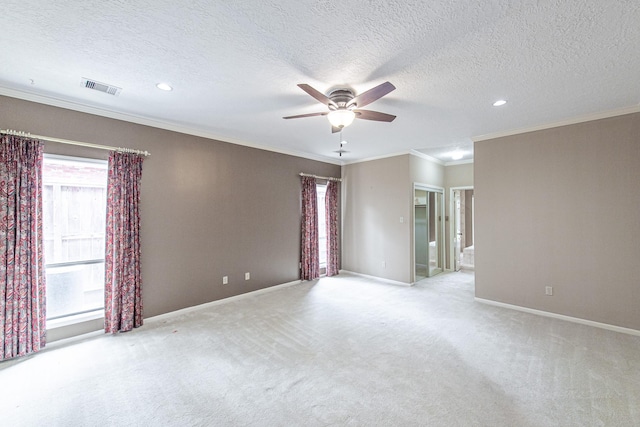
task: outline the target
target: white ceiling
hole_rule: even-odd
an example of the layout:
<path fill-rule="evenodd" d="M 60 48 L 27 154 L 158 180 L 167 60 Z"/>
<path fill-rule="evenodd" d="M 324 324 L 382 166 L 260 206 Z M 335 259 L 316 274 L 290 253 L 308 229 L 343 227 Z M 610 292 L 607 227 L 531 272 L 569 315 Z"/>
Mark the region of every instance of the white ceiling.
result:
<path fill-rule="evenodd" d="M 96 1 L 4 0 L 0 20 L 0 94 L 23 98 L 243 144 L 335 162 L 347 162 L 415 150 L 439 157 L 457 148 L 472 150 L 471 137 L 546 124 L 580 116 L 637 106 L 640 101 L 640 4 L 639 0 L 486 0 L 482 1 L 268 0 L 130 0 Z M 296 86 L 304 82 L 325 93 L 334 88 L 349 87 L 359 93 L 388 80 L 398 89 L 365 108 L 397 115 L 393 123 L 357 120 L 343 132 L 350 154 L 337 158 L 339 135 L 332 134 L 325 116 L 283 121 L 283 116 L 322 111 L 326 108 Z M 82 76 L 123 88 L 118 97 L 80 87 Z M 154 85 L 165 81 L 175 88 L 171 93 L 158 90 Z M 501 108 L 491 106 L 500 97 L 509 102 Z"/>

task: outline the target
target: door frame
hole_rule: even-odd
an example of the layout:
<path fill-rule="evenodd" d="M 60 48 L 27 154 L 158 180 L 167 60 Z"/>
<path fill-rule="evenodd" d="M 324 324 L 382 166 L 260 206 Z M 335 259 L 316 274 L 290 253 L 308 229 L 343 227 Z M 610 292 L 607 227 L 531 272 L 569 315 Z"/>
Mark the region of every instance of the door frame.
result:
<path fill-rule="evenodd" d="M 446 204 L 445 197 L 445 188 L 437 186 L 415 182 L 414 181 L 411 195 L 412 199 L 411 220 L 411 275 L 412 283 L 416 283 L 415 240 L 415 209 L 416 205 L 415 200 L 415 191 L 418 190 L 440 193 L 442 196 L 443 202 L 439 214 L 441 218 L 440 225 L 440 233 L 442 237 L 442 241 L 440 245 L 440 251 L 439 256 L 442 261 L 442 272 L 446 271 L 446 258 L 444 257 L 446 253 L 445 217 L 445 208 Z"/>
<path fill-rule="evenodd" d="M 461 186 L 457 187 L 450 187 L 449 192 L 449 218 L 451 218 L 451 221 L 449 221 L 449 236 L 450 238 L 448 243 L 450 248 L 449 259 L 450 260 L 449 267 L 449 271 L 455 271 L 455 228 L 455 207 L 454 192 L 457 190 L 474 190 L 474 186 Z M 474 228 L 475 230 L 475 223 Z"/>

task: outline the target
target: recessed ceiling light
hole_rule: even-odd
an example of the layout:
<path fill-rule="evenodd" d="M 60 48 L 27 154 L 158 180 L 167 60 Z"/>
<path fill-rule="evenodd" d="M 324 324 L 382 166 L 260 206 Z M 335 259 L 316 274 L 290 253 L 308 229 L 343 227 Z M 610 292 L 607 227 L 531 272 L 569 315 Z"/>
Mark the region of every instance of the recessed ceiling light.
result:
<path fill-rule="evenodd" d="M 467 153 L 466 151 L 459 149 L 461 148 L 456 148 L 456 150 L 449 152 L 444 154 L 444 156 L 449 157 L 453 160 L 461 160 Z"/>
<path fill-rule="evenodd" d="M 172 87 L 166 83 L 159 83 L 155 86 L 159 89 L 165 91 L 171 91 L 172 89 Z"/>
<path fill-rule="evenodd" d="M 498 100 L 492 104 L 492 105 L 496 107 L 505 105 L 508 102 L 505 100 Z"/>

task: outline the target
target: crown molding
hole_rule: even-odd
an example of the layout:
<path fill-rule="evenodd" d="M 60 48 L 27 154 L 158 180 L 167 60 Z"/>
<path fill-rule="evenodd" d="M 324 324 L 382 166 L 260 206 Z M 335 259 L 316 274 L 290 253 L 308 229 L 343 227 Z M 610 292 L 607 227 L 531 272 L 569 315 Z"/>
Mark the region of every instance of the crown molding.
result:
<path fill-rule="evenodd" d="M 383 159 L 387 158 L 396 157 L 404 155 L 408 155 L 410 153 L 407 151 L 401 151 L 403 152 L 398 152 L 384 155 L 376 156 L 362 159 L 358 159 L 350 161 L 345 161 L 344 160 L 343 165 L 347 165 L 360 163 Z"/>
<path fill-rule="evenodd" d="M 175 132 L 248 147 L 322 162 L 342 166 L 344 162 L 323 156 L 291 150 L 285 150 L 226 137 L 222 137 L 214 133 L 169 122 L 158 120 L 143 116 L 132 114 L 118 112 L 113 110 L 85 105 L 80 103 L 51 96 L 43 95 L 25 91 L 21 91 L 0 86 L 0 95 L 46 105 L 62 108 L 84 113 L 142 125 Z"/>
<path fill-rule="evenodd" d="M 379 160 L 387 158 L 396 157 L 406 155 L 412 155 L 432 162 L 441 165 L 445 165 L 445 163 L 433 157 L 429 156 L 414 149 L 409 149 L 411 150 L 398 152 L 388 154 L 350 161 L 345 161 L 343 165 L 347 165 L 372 161 Z"/>
<path fill-rule="evenodd" d="M 409 154 L 432 162 L 441 165 L 445 166 L 445 162 L 442 161 L 436 158 L 423 153 L 418 151 L 414 149 L 413 149 L 409 151 Z"/>
<path fill-rule="evenodd" d="M 474 163 L 474 159 L 472 157 L 471 159 L 467 159 L 454 161 L 444 163 L 445 166 L 451 166 L 467 164 L 472 164 Z"/>
<path fill-rule="evenodd" d="M 345 161 L 342 165 L 347 165 L 371 161 L 394 157 L 405 155 L 410 155 L 415 156 L 439 165 L 445 166 L 452 166 L 462 164 L 471 164 L 474 162 L 473 159 L 460 160 L 460 161 L 445 162 L 436 158 L 423 153 L 418 151 L 412 148 L 411 150 L 393 153 L 391 154 L 378 156 L 362 159 L 350 161 Z"/>
<path fill-rule="evenodd" d="M 630 114 L 636 113 L 640 112 L 640 104 L 638 104 L 633 106 L 602 112 L 584 115 L 566 119 L 556 122 L 529 127 L 494 133 L 477 136 L 470 139 L 475 142 L 479 142 L 504 137 L 548 129 L 564 126 L 592 121 L 602 119 Z"/>

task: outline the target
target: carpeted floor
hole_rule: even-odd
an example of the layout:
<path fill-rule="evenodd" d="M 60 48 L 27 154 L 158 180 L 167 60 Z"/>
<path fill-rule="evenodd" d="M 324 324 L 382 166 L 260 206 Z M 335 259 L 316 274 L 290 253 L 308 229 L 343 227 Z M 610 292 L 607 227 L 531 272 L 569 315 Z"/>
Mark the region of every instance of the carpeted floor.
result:
<path fill-rule="evenodd" d="M 115 336 L 100 336 L 52 345 L 38 354 L 0 364 L 0 426 L 546 426 L 640 426 L 640 338 L 581 325 L 480 304 L 473 300 L 473 273 L 444 273 L 412 287 L 401 287 L 346 274 L 169 317 L 150 319 L 141 329 Z"/>

